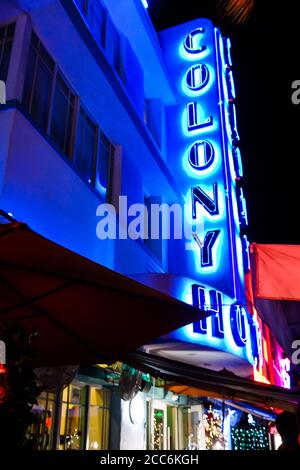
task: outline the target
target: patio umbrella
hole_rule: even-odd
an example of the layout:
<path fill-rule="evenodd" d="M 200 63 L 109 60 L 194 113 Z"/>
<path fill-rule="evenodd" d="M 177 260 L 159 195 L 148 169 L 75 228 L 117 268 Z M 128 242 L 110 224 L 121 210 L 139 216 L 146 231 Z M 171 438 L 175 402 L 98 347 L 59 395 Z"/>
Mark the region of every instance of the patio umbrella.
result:
<path fill-rule="evenodd" d="M 38 332 L 32 344 L 37 352 L 35 366 L 52 366 L 76 364 L 93 364 L 105 361 L 107 363 L 122 359 L 127 353 L 173 330 L 205 317 L 207 313 L 141 284 L 89 260 L 47 239 L 31 230 L 26 224 L 13 221 L 0 225 L 0 322 L 6 320 L 17 322 L 29 330 Z"/>

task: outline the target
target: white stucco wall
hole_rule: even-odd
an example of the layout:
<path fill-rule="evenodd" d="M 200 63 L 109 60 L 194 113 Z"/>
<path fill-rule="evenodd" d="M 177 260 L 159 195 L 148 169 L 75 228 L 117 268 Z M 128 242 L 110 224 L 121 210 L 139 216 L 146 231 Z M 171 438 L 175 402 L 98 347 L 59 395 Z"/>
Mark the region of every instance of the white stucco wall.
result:
<path fill-rule="evenodd" d="M 121 427 L 120 446 L 120 450 L 144 450 L 146 447 L 146 429 L 145 425 L 146 421 L 146 401 L 145 394 L 139 392 L 132 401 L 133 402 L 121 400 Z"/>

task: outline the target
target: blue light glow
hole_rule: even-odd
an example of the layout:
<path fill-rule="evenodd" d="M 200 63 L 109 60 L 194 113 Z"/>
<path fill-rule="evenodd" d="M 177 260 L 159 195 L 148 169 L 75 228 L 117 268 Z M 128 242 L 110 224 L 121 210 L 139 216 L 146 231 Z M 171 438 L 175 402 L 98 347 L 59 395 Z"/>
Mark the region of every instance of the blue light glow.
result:
<path fill-rule="evenodd" d="M 227 74 L 227 86 L 229 94 L 229 96 L 231 99 L 235 99 L 236 97 L 235 87 L 233 77 L 232 71 L 228 71 Z"/>
<path fill-rule="evenodd" d="M 196 202 L 196 220 L 204 216 L 209 224 L 213 224 L 217 227 L 221 226 L 219 222 L 226 221 L 226 203 L 225 199 L 224 188 L 220 185 L 218 185 L 217 193 L 218 205 L 218 213 L 215 213 L 212 215 L 204 209 L 202 205 Z M 202 191 L 206 193 L 213 201 L 214 198 L 213 187 L 212 185 L 208 186 L 207 184 L 201 184 Z M 191 189 L 189 189 L 185 197 L 185 201 L 189 204 L 192 200 L 191 195 Z M 191 202 L 191 222 L 193 219 L 193 207 Z"/>
<path fill-rule="evenodd" d="M 212 196 L 209 195 L 207 191 L 203 190 L 200 186 L 195 186 L 191 188 L 192 206 L 192 215 L 193 219 L 197 219 L 197 204 L 201 204 L 204 208 L 211 216 L 215 216 L 219 214 L 218 203 L 218 183 L 214 182 L 212 186 L 212 191 L 211 189 Z"/>
<path fill-rule="evenodd" d="M 196 140 L 193 144 L 188 146 L 185 150 L 183 154 L 182 163 L 182 169 L 186 172 L 187 176 L 192 178 L 196 178 L 200 181 L 208 176 L 208 175 L 213 176 L 216 172 L 220 171 L 221 164 L 222 160 L 221 154 L 218 146 L 214 139 L 209 139 L 210 144 L 213 146 L 214 154 L 213 160 L 208 166 L 204 168 L 198 169 L 190 164 L 190 156 L 191 146 L 200 141 Z"/>
<path fill-rule="evenodd" d="M 212 317 L 207 317 L 207 331 L 205 334 L 194 331 L 194 324 L 190 324 L 176 331 L 171 335 L 178 339 L 194 343 L 233 354 L 244 359 L 251 364 L 254 364 L 251 345 L 251 333 L 249 320 L 251 320 L 246 313 L 244 326 L 245 328 L 243 334 L 245 342 L 239 341 L 239 336 L 235 337 L 236 332 L 232 322 L 232 317 L 230 313 L 232 306 L 235 305 L 235 301 L 222 293 L 223 326 L 224 337 L 219 337 L 213 334 Z M 192 305 L 192 286 L 188 286 L 185 295 L 182 300 Z M 206 291 L 206 299 L 210 289 L 208 286 L 203 285 Z"/>
<path fill-rule="evenodd" d="M 204 118 L 200 115 L 199 111 L 199 107 L 196 102 L 189 102 L 191 103 L 187 103 L 186 109 L 187 113 L 187 124 L 188 132 L 190 132 L 196 130 L 203 130 L 213 125 L 213 118 L 212 116 L 208 116 Z"/>
<path fill-rule="evenodd" d="M 194 91 L 198 91 L 204 89 L 208 83 L 209 79 L 210 78 L 208 69 L 206 65 L 204 64 L 198 64 L 196 65 L 192 65 L 186 74 L 186 84 L 188 88 L 194 92 Z"/>
<path fill-rule="evenodd" d="M 148 1 L 146 0 L 141 0 L 142 3 L 145 9 L 148 9 L 149 5 L 148 6 Z"/>
<path fill-rule="evenodd" d="M 230 66 L 232 66 L 231 51 L 231 42 L 229 38 L 226 38 L 224 39 L 225 43 L 226 59 L 226 63 Z"/>
<path fill-rule="evenodd" d="M 194 143 L 189 152 L 188 161 L 191 166 L 196 170 L 200 172 L 210 167 L 213 162 L 215 157 L 215 153 L 213 145 L 209 141 L 205 140 L 201 140 Z"/>
<path fill-rule="evenodd" d="M 232 151 L 234 163 L 235 171 L 237 177 L 242 178 L 243 176 L 243 169 L 241 155 L 240 149 L 237 147 L 233 147 Z"/>
<path fill-rule="evenodd" d="M 243 257 L 244 270 L 246 273 L 250 271 L 250 262 L 249 247 L 249 243 L 246 235 L 243 235 L 242 239 Z"/>
<path fill-rule="evenodd" d="M 188 128 L 188 119 L 187 108 L 186 105 L 182 113 L 181 126 L 184 137 L 190 137 L 197 136 L 205 134 L 205 135 L 210 134 L 219 130 L 219 125 L 214 117 L 210 111 L 206 109 L 206 106 L 197 103 L 197 111 L 200 117 L 201 121 L 205 121 L 207 119 L 212 116 L 212 124 L 208 126 L 196 129 L 190 130 Z"/>
<path fill-rule="evenodd" d="M 194 268 L 197 273 L 201 273 L 205 272 L 205 275 L 209 276 L 215 275 L 220 272 L 220 265 L 222 261 L 221 256 L 224 244 L 224 235 L 223 231 L 220 231 L 212 247 L 211 256 L 212 256 L 210 264 L 203 265 L 201 262 L 202 253 L 195 241 L 195 248 L 192 253 L 194 258 Z M 206 234 L 204 232 L 203 237 L 200 235 L 201 242 L 203 245 L 204 238 Z"/>
<path fill-rule="evenodd" d="M 182 60 L 186 61 L 193 62 L 196 60 L 202 60 L 204 59 L 211 54 L 212 50 L 208 45 L 203 51 L 193 54 L 188 53 L 184 46 L 184 44 L 181 40 L 180 43 L 178 50 L 178 54 Z"/>
<path fill-rule="evenodd" d="M 198 87 L 194 88 L 192 86 L 192 82 L 189 87 L 188 80 L 189 75 L 193 66 L 188 69 L 185 74 L 182 78 L 181 85 L 181 90 L 184 96 L 193 98 L 202 96 L 210 91 L 215 81 L 215 71 L 208 65 L 206 65 L 207 75 L 203 74 L 202 76 L 203 82 L 201 82 L 201 78 L 200 75 L 196 76 Z M 195 64 L 194 68 L 197 67 L 201 64 Z M 203 84 L 200 86 L 201 83 Z"/>
<path fill-rule="evenodd" d="M 206 46 L 200 45 L 199 42 L 199 35 L 200 37 L 200 41 L 205 31 L 205 29 L 201 27 L 197 28 L 189 33 L 186 37 L 183 43 L 184 47 L 184 48 L 188 54 L 192 54 L 194 55 L 200 53 L 201 53 L 206 50 Z"/>
<path fill-rule="evenodd" d="M 247 209 L 246 205 L 246 201 L 244 197 L 242 188 L 240 188 L 239 191 L 238 203 L 239 207 L 240 221 L 242 227 L 245 228 L 248 224 Z"/>

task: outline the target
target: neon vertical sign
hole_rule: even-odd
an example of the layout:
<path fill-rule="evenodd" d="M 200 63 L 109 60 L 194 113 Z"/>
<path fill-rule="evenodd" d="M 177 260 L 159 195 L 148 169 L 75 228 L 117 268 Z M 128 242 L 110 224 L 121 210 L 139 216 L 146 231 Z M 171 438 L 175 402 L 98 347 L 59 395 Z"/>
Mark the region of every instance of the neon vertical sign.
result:
<path fill-rule="evenodd" d="M 230 41 L 222 38 L 220 32 L 209 20 L 199 19 L 162 32 L 160 36 L 167 63 L 177 88 L 179 97 L 179 104 L 167 110 L 168 130 L 168 154 L 170 158 L 168 164 L 190 207 L 190 224 L 202 228 L 196 233 L 195 242 L 190 251 L 186 253 L 187 262 L 183 275 L 198 281 L 190 285 L 194 305 L 211 311 L 212 317 L 197 324 L 185 335 L 195 339 L 198 333 L 200 343 L 205 340 L 208 330 L 218 343 L 219 348 L 230 349 L 226 336 L 230 336 L 232 347 L 235 351 L 248 347 L 253 338 L 253 355 L 255 355 L 256 332 L 255 327 L 245 307 L 244 273 L 249 269 L 248 243 L 245 235 L 241 235 L 241 229 L 247 226 L 247 216 L 246 205 L 242 190 L 237 190 L 237 181 L 243 176 L 239 144 L 239 138 L 235 105 L 235 92 L 230 51 Z M 223 308 L 222 301 L 226 297 L 229 308 Z"/>

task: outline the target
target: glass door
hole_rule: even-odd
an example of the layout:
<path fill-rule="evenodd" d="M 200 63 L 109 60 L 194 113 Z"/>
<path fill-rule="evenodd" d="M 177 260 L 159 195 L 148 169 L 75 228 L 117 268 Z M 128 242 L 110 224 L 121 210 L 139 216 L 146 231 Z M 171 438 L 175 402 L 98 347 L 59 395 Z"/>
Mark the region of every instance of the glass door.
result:
<path fill-rule="evenodd" d="M 84 448 L 83 435 L 83 431 L 85 423 L 86 403 L 86 395 L 87 387 L 74 385 L 72 384 L 64 389 L 62 395 L 62 404 L 60 428 L 60 439 L 59 450 L 80 450 Z"/>

